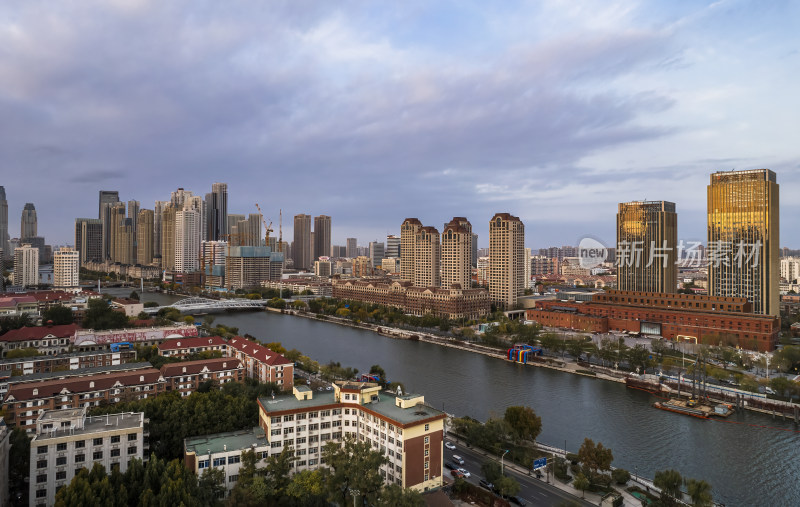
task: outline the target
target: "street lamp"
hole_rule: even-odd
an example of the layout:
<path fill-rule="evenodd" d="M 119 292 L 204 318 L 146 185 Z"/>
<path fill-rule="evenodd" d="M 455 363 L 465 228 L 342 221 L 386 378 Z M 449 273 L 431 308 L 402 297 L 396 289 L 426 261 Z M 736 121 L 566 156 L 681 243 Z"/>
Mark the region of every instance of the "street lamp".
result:
<path fill-rule="evenodd" d="M 505 475 L 504 474 L 503 472 L 504 468 L 504 456 L 510 451 L 506 449 L 501 457 L 501 476 Z"/>
<path fill-rule="evenodd" d="M 352 489 L 351 487 L 350 492 L 350 493 L 353 498 L 353 506 L 355 507 L 357 506 L 356 501 L 360 494 L 360 491 L 356 489 Z"/>

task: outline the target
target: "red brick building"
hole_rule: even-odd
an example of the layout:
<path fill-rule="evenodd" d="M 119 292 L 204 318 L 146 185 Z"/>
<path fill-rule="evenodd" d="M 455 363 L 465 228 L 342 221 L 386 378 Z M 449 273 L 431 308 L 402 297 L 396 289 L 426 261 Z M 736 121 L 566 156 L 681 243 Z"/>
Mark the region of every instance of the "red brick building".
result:
<path fill-rule="evenodd" d="M 751 304 L 744 298 L 608 290 L 604 293 L 596 294 L 590 302 L 584 302 L 549 300 L 537 302 L 536 307 L 527 311 L 527 319 L 546 326 L 576 329 L 588 332 L 624 331 L 675 340 L 690 340 L 715 345 L 721 342 L 751 350 L 768 351 L 774 350 L 778 343 L 780 320 L 775 316 L 753 314 Z"/>
<path fill-rule="evenodd" d="M 246 376 L 257 380 L 262 383 L 272 382 L 278 384 L 284 390 L 291 390 L 293 386 L 294 368 L 294 363 L 281 355 L 257 343 L 241 337 L 233 337 L 228 342 L 228 357 L 233 357 L 238 359 L 242 362 Z"/>
<path fill-rule="evenodd" d="M 161 367 L 161 372 L 166 382 L 166 391 L 178 391 L 181 396 L 187 396 L 196 391 L 201 383 L 211 380 L 218 385 L 230 382 L 244 382 L 244 369 L 241 361 L 235 358 L 225 357 L 212 359 L 167 364 Z"/>
<path fill-rule="evenodd" d="M 70 350 L 72 338 L 80 327 L 74 323 L 66 325 L 27 327 L 9 331 L 0 337 L 0 345 L 3 355 L 10 350 L 29 348 L 37 348 L 41 354 L 53 355 L 65 353 Z"/>
<path fill-rule="evenodd" d="M 178 357 L 182 358 L 193 354 L 207 351 L 214 352 L 218 351 L 227 356 L 227 342 L 222 338 L 218 336 L 212 337 L 185 337 L 170 339 L 163 342 L 158 345 L 158 351 L 159 355 L 167 357 Z"/>

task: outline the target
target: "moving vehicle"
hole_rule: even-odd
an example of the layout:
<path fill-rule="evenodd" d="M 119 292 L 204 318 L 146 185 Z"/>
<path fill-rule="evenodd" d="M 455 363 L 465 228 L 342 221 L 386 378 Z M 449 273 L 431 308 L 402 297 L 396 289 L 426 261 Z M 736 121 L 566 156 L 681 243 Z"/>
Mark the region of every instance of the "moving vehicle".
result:
<path fill-rule="evenodd" d="M 484 488 L 491 491 L 493 490 L 494 486 L 492 483 L 484 479 L 479 480 L 479 485 Z"/>
<path fill-rule="evenodd" d="M 465 463 L 463 459 L 463 458 L 458 455 L 453 455 L 452 458 L 453 462 L 454 462 L 460 465 L 464 465 Z"/>
<path fill-rule="evenodd" d="M 467 470 L 463 468 L 458 468 L 457 470 L 463 474 L 463 476 L 468 477 L 470 477 L 470 472 Z"/>
<path fill-rule="evenodd" d="M 452 444 L 454 443 L 447 441 L 449 442 L 445 442 L 444 446 L 448 449 L 453 450 L 457 449 L 456 448 L 455 444 Z"/>
<path fill-rule="evenodd" d="M 525 500 L 517 496 L 513 496 L 508 498 L 509 502 L 516 505 L 525 506 L 526 504 Z"/>
<path fill-rule="evenodd" d="M 461 478 L 463 479 L 465 477 L 463 473 L 458 469 L 453 469 L 455 470 L 451 470 L 451 475 L 455 478 Z"/>

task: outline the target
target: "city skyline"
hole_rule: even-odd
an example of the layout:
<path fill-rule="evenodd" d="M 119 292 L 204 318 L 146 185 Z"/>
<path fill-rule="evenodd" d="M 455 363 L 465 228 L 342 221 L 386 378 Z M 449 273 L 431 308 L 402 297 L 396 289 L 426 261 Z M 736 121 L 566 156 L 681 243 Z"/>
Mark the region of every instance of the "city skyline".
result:
<path fill-rule="evenodd" d="M 800 191 L 796 130 L 798 52 L 792 20 L 798 18 L 800 5 L 723 2 L 660 5 L 642 2 L 595 4 L 524 3 L 447 5 L 422 3 L 373 9 L 357 4 L 309 4 L 294 2 L 267 10 L 193 4 L 172 7 L 153 2 L 53 5 L 37 2 L 0 6 L 0 40 L 9 55 L 0 74 L 0 111 L 9 130 L 0 139 L 3 179 L 12 219 L 18 217 L 25 202 L 35 202 L 44 237 L 54 244 L 69 243 L 72 217 L 94 217 L 87 197 L 100 189 L 115 188 L 149 206 L 168 189 L 186 186 L 205 193 L 215 180 L 229 183 L 231 212 L 254 213 L 252 203 L 261 202 L 266 217 L 276 221 L 278 211 L 334 217 L 332 244 L 343 244 L 346 237 L 360 237 L 363 243 L 397 233 L 396 224 L 409 215 L 434 225 L 453 215 L 468 217 L 485 247 L 488 218 L 501 209 L 526 222 L 526 245 L 574 244 L 587 233 L 614 241 L 613 213 L 620 201 L 665 200 L 679 204 L 682 239 L 705 238 L 705 181 L 708 173 L 766 167 L 778 174 L 786 196 Z M 800 204 L 786 200 L 782 228 L 786 246 L 797 246 Z M 128 40 L 144 41 L 131 50 Z M 308 184 L 324 177 L 325 185 Z"/>

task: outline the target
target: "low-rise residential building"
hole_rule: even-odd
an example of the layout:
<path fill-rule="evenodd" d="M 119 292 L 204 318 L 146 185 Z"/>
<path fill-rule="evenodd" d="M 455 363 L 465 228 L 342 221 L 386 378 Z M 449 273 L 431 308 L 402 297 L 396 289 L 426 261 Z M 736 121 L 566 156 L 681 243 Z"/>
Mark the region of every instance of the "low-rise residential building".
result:
<path fill-rule="evenodd" d="M 219 386 L 229 382 L 243 382 L 245 377 L 242 362 L 235 358 L 226 357 L 166 364 L 160 370 L 166 382 L 166 391 L 174 391 L 179 392 L 181 396 L 188 396 L 197 390 L 203 382 L 212 381 Z"/>
<path fill-rule="evenodd" d="M 255 427 L 248 430 L 221 433 L 184 439 L 184 461 L 187 468 L 199 476 L 210 468 L 218 468 L 223 470 L 225 479 L 226 495 L 234 488 L 238 480 L 241 463 L 241 454 L 245 451 L 253 451 L 258 459 L 256 467 L 261 468 L 267 465 L 264 460 L 269 454 L 270 446 L 262 427 Z"/>
<path fill-rule="evenodd" d="M 330 281 L 321 279 L 314 277 L 313 279 L 303 278 L 291 278 L 279 281 L 265 281 L 261 283 L 261 287 L 274 289 L 280 291 L 291 291 L 295 294 L 299 294 L 308 291 L 317 296 L 328 297 L 332 297 L 332 286 Z"/>
<path fill-rule="evenodd" d="M 93 417 L 86 416 L 86 408 L 72 408 L 46 411 L 36 418 L 35 433 L 30 445 L 30 506 L 50 506 L 54 504 L 57 491 L 62 487 L 68 485 L 74 476 L 83 468 L 91 469 L 94 463 L 102 464 L 109 472 L 116 467 L 123 474 L 132 459 L 145 459 L 145 449 L 149 448 L 147 422 L 143 413 L 124 413 Z"/>
<path fill-rule="evenodd" d="M 0 316 L 4 317 L 19 316 L 24 314 L 33 315 L 38 315 L 38 307 L 36 299 L 31 296 L 24 295 L 14 296 L 9 296 L 8 295 L 0 297 Z"/>
<path fill-rule="evenodd" d="M 404 312 L 419 316 L 429 314 L 450 319 L 477 319 L 491 312 L 488 290 L 482 289 L 461 288 L 459 284 L 454 284 L 448 289 L 436 287 L 413 287 L 409 281 L 393 281 L 386 279 L 363 280 L 341 279 L 333 279 L 333 297 L 338 299 L 353 300 L 399 308 Z"/>
<path fill-rule="evenodd" d="M 134 317 L 139 315 L 144 309 L 144 304 L 137 299 L 125 298 L 117 298 L 111 301 L 112 307 L 119 310 L 124 311 L 125 315 L 129 317 Z"/>
<path fill-rule="evenodd" d="M 379 471 L 386 483 L 422 491 L 442 486 L 444 421 L 446 414 L 425 404 L 423 395 L 397 395 L 383 390 L 375 383 L 341 382 L 334 384 L 334 391 L 314 392 L 306 386 L 296 386 L 291 394 L 259 399 L 259 425 L 263 428 L 270 445 L 270 454 L 277 454 L 286 446 L 293 447 L 297 460 L 293 465 L 293 471 L 314 470 L 321 466 L 321 449 L 327 442 L 340 440 L 347 435 L 369 444 L 388 458 L 388 463 L 381 466 Z"/>
<path fill-rule="evenodd" d="M 193 337 L 169 339 L 163 342 L 158 345 L 158 354 L 165 357 L 178 357 L 182 358 L 202 352 L 220 352 L 224 355 L 227 355 L 227 341 L 217 335 L 210 337 Z"/>
<path fill-rule="evenodd" d="M 40 354 L 49 355 L 63 354 L 70 350 L 71 340 L 79 328 L 75 323 L 65 325 L 25 327 L 9 331 L 0 337 L 0 346 L 2 350 L 3 356 L 10 350 L 33 348 L 37 349 Z"/>
<path fill-rule="evenodd" d="M 276 383 L 284 390 L 292 390 L 294 377 L 294 363 L 283 356 L 257 343 L 242 337 L 233 337 L 228 342 L 228 356 L 239 359 L 244 366 L 245 376 L 255 379 L 262 383 Z"/>
<path fill-rule="evenodd" d="M 192 325 L 173 325 L 158 327 L 108 330 L 98 331 L 88 329 L 76 331 L 72 342 L 74 346 L 92 350 L 104 348 L 116 343 L 130 343 L 144 345 L 156 345 L 167 339 L 198 336 L 198 329 Z"/>
<path fill-rule="evenodd" d="M 130 349 L 114 352 L 109 350 L 97 351 L 91 351 L 62 354 L 9 359 L 0 360 L 0 377 L 26 375 L 89 368 L 97 366 L 104 366 L 117 365 L 136 360 L 137 355 L 135 350 Z"/>
<path fill-rule="evenodd" d="M 57 377 L 51 374 L 41 374 L 43 379 L 10 384 L 2 405 L 7 422 L 29 431 L 34 429 L 37 417 L 46 410 L 97 406 L 103 404 L 147 398 L 165 392 L 166 382 L 162 374 L 148 363 L 136 363 L 111 368 L 127 368 L 127 371 L 110 371 L 103 373 L 88 372 L 83 376 L 78 376 L 82 371 L 76 370 Z M 134 370 L 137 364 L 145 366 Z"/>

